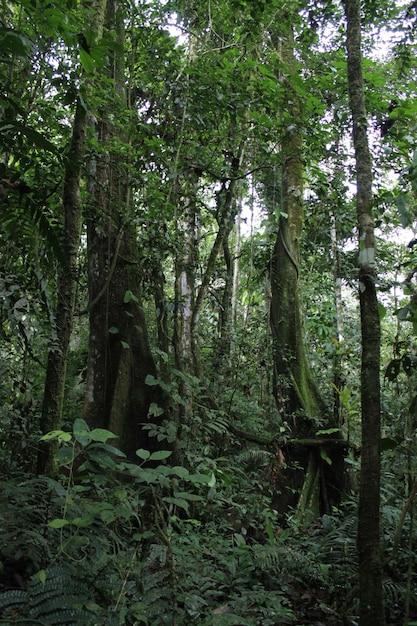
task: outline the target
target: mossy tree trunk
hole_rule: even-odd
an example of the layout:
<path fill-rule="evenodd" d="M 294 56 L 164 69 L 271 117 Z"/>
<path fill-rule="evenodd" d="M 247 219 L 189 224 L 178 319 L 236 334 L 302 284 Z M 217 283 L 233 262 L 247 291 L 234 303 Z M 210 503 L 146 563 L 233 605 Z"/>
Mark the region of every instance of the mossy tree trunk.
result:
<path fill-rule="evenodd" d="M 357 195 L 356 200 L 359 235 L 359 290 L 362 345 L 361 378 L 361 406 L 362 422 L 360 486 L 358 520 L 359 597 L 360 603 L 360 622 L 362 626 L 383 626 L 385 622 L 384 612 L 380 539 L 380 376 L 380 323 L 376 287 L 374 224 L 372 214 L 372 164 L 368 141 L 361 54 L 361 0 L 345 0 L 344 4 L 347 23 L 347 51 L 349 98 L 353 124 L 353 138 L 356 166 Z"/>
<path fill-rule="evenodd" d="M 280 36 L 277 44 L 282 70 L 280 77 L 283 89 L 283 114 L 288 121 L 282 135 L 281 170 L 281 201 L 279 226 L 271 261 L 271 297 L 270 320 L 273 342 L 274 372 L 274 393 L 279 412 L 287 416 L 294 416 L 302 409 L 308 417 L 321 417 L 325 412 L 326 408 L 311 372 L 304 346 L 301 311 L 299 298 L 300 280 L 300 241 L 303 225 L 303 149 L 301 131 L 302 122 L 298 97 L 290 81 L 297 79 L 291 27 L 289 20 L 286 31 Z M 297 427 L 297 434 L 307 434 L 310 429 L 308 419 L 300 421 Z"/>
<path fill-rule="evenodd" d="M 83 415 L 91 427 L 107 428 L 119 436 L 118 444 L 131 458 L 138 447 L 150 447 L 142 425 L 147 422 L 151 401 L 158 401 L 157 386 L 146 385 L 146 377 L 150 375 L 156 378 L 157 374 L 148 339 L 140 292 L 141 273 L 135 228 L 132 219 L 131 197 L 127 179 L 126 156 L 128 152 L 128 139 L 126 131 L 128 120 L 124 82 L 123 43 L 123 17 L 115 0 L 107 0 L 106 28 L 116 33 L 119 45 L 118 50 L 108 64 L 108 72 L 105 79 L 110 103 L 102 108 L 96 124 L 97 154 L 89 162 L 89 204 L 87 216 L 88 277 L 89 299 L 89 348 L 87 372 L 87 387 Z"/>
<path fill-rule="evenodd" d="M 281 144 L 281 199 L 279 225 L 271 260 L 271 295 L 270 318 L 273 346 L 274 381 L 273 390 L 278 410 L 281 416 L 291 424 L 294 437 L 301 438 L 313 436 L 319 420 L 321 425 L 325 419 L 330 427 L 334 425 L 310 367 L 305 348 L 300 301 L 300 242 L 304 220 L 303 209 L 303 165 L 302 116 L 299 96 L 294 83 L 299 80 L 294 52 L 291 13 L 283 17 L 279 32 L 273 35 L 279 56 L 280 68 L 279 78 L 282 86 L 282 115 L 284 120 Z M 293 506 L 297 503 L 290 494 L 302 488 L 298 503 L 298 518 L 305 523 L 319 512 L 323 512 L 339 501 L 339 491 L 344 482 L 343 451 L 337 451 L 332 458 L 332 472 L 329 473 L 325 463 L 316 450 L 300 449 L 292 459 L 286 459 L 304 468 L 304 472 L 299 470 L 283 472 L 280 480 L 281 492 L 278 497 L 281 512 L 289 506 Z"/>
<path fill-rule="evenodd" d="M 80 190 L 80 183 L 85 153 L 85 142 L 88 114 L 85 102 L 78 97 L 73 123 L 72 134 L 66 161 L 63 191 L 63 247 L 66 259 L 66 267 L 59 267 L 58 276 L 57 301 L 55 320 L 56 330 L 51 340 L 48 355 L 40 427 L 43 434 L 61 427 L 68 350 L 73 326 L 73 318 L 77 280 L 77 263 L 82 217 L 82 206 Z M 92 25 L 92 29 L 96 43 L 102 37 L 106 0 L 97 0 L 91 7 L 88 13 L 88 26 Z M 38 451 L 37 468 L 38 473 L 52 473 L 55 446 L 45 442 L 41 444 Z"/>

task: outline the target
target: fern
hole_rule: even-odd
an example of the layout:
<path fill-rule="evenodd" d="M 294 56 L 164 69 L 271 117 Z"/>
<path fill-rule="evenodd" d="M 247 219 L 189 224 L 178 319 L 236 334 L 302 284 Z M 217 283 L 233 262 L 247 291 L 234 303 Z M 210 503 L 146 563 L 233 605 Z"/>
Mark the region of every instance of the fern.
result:
<path fill-rule="evenodd" d="M 82 587 L 74 581 L 71 571 L 67 568 L 56 566 L 48 570 L 44 581 L 36 574 L 29 579 L 27 590 L 8 590 L 0 593 L 0 607 L 2 623 L 11 624 L 24 622 L 28 623 L 32 622 L 48 626 L 87 626 L 92 624 L 92 614 L 83 608 L 88 599 L 86 593 L 82 591 Z"/>
<path fill-rule="evenodd" d="M 1 526 L 0 545 L 0 559 L 10 568 L 12 576 L 16 570 L 20 576 L 25 577 L 41 569 L 50 562 L 51 554 L 51 545 L 47 525 L 52 516 L 56 516 L 61 507 L 62 487 L 54 481 L 45 477 L 29 479 L 18 477 L 3 483 L 0 498 L 0 522 Z"/>
<path fill-rule="evenodd" d="M 255 556 L 255 560 L 259 568 L 265 571 L 271 570 L 282 575 L 283 579 L 289 579 L 301 581 L 308 584 L 312 581 L 318 581 L 322 582 L 322 575 L 318 561 L 308 552 L 304 552 L 302 548 L 291 547 L 285 543 L 281 544 L 269 544 L 257 546 Z"/>

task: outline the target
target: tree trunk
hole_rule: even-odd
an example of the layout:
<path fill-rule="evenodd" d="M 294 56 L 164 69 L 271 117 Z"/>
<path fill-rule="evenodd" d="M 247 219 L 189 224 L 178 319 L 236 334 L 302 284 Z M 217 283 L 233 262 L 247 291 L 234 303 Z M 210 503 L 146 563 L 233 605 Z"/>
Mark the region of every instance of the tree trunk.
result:
<path fill-rule="evenodd" d="M 195 302 L 195 281 L 198 259 L 198 233 L 200 217 L 197 208 L 197 192 L 199 180 L 199 175 L 191 168 L 185 172 L 185 182 L 183 192 L 184 197 L 183 204 L 183 214 L 178 218 L 177 231 L 179 240 L 176 262 L 176 316 L 177 326 L 175 335 L 176 341 L 176 348 L 177 364 L 182 371 L 189 373 L 193 373 L 192 318 Z"/>
<path fill-rule="evenodd" d="M 157 374 L 149 343 L 139 288 L 141 277 L 135 227 L 132 222 L 130 193 L 128 186 L 125 160 L 126 150 L 116 150 L 129 144 L 125 128 L 126 121 L 123 52 L 117 51 L 109 64 L 109 75 L 107 79 L 113 86 L 108 105 L 103 107 L 96 129 L 99 146 L 98 154 L 89 163 L 89 187 L 90 203 L 87 218 L 89 311 L 89 348 L 87 374 L 87 389 L 84 407 L 84 417 L 91 427 L 107 428 L 119 437 L 118 443 L 131 459 L 138 447 L 150 447 L 142 425 L 147 422 L 151 401 L 158 401 L 157 386 L 148 386 L 145 381 L 148 375 L 156 378 Z M 115 0 L 108 0 L 106 28 L 115 30 L 121 50 L 123 46 L 123 19 Z"/>
<path fill-rule="evenodd" d="M 357 194 L 356 198 L 359 235 L 359 289 L 362 343 L 361 391 L 362 433 L 359 507 L 358 514 L 358 539 L 360 622 L 362 626 L 381 626 L 385 624 L 384 614 L 380 544 L 380 324 L 376 288 L 374 226 L 372 214 L 372 165 L 368 142 L 361 55 L 360 0 L 345 0 L 344 4 L 347 23 L 347 52 L 349 97 L 353 123 L 353 138 L 356 166 Z"/>
<path fill-rule="evenodd" d="M 303 225 L 303 170 L 302 119 L 300 103 L 291 80 L 297 80 L 296 60 L 294 53 L 291 15 L 285 15 L 285 26 L 275 38 L 280 59 L 283 100 L 282 107 L 285 123 L 282 139 L 281 158 L 281 199 L 279 228 L 271 259 L 271 293 L 270 322 L 272 335 L 274 372 L 273 389 L 278 410 L 282 416 L 292 424 L 292 431 L 297 438 L 311 437 L 317 428 L 318 419 L 322 424 L 324 418 L 330 426 L 334 425 L 312 374 L 305 349 L 299 293 L 300 287 L 300 241 Z M 307 523 L 319 513 L 331 512 L 331 507 L 339 502 L 344 483 L 344 454 L 342 448 L 332 452 L 331 472 L 315 450 L 298 449 L 291 459 L 287 459 L 289 470 L 280 476 L 280 492 L 277 496 L 277 505 L 282 513 L 296 504 L 295 494 L 302 488 L 297 507 L 297 517 L 300 522 Z M 296 466 L 304 468 L 291 470 L 291 460 Z"/>
<path fill-rule="evenodd" d="M 78 98 L 73 124 L 72 135 L 66 162 L 63 196 L 63 210 L 64 214 L 63 231 L 63 246 L 65 253 L 67 267 L 59 267 L 58 276 L 57 303 L 55 320 L 56 332 L 51 341 L 48 356 L 40 428 L 43 434 L 61 427 L 68 350 L 73 324 L 73 316 L 76 288 L 77 263 L 82 215 L 82 205 L 80 195 L 80 182 L 81 170 L 84 162 L 87 115 L 85 104 Z M 52 472 L 55 446 L 45 442 L 40 444 L 38 453 L 37 468 L 38 473 Z M 106 0 L 97 0 L 89 15 L 97 41 L 101 36 L 103 26 Z"/>
<path fill-rule="evenodd" d="M 199 359 L 198 340 L 197 336 L 200 316 L 206 294 L 215 269 L 216 262 L 218 255 L 224 244 L 227 240 L 232 229 L 237 210 L 236 201 L 237 173 L 242 165 L 244 150 L 244 145 L 242 141 L 239 147 L 237 155 L 233 156 L 230 169 L 231 171 L 231 177 L 228 183 L 224 182 L 222 188 L 217 197 L 218 209 L 218 231 L 209 256 L 204 274 L 197 295 L 194 307 L 192 312 L 191 325 L 192 350 L 194 375 L 199 376 L 200 372 Z"/>
<path fill-rule="evenodd" d="M 282 80 L 284 96 L 283 107 L 291 121 L 284 132 L 282 140 L 281 189 L 281 213 L 278 232 L 271 261 L 271 297 L 270 320 L 273 342 L 274 372 L 274 394 L 278 409 L 283 415 L 294 416 L 301 410 L 305 411 L 307 420 L 303 419 L 298 425 L 297 434 L 307 434 L 309 430 L 307 423 L 309 417 L 321 417 L 326 409 L 310 369 L 304 347 L 302 324 L 299 297 L 299 245 L 303 224 L 303 163 L 300 110 L 297 96 L 290 83 L 291 77 L 295 75 L 296 65 L 293 48 L 293 39 L 290 25 L 286 32 L 279 40 L 279 51 L 285 74 Z"/>

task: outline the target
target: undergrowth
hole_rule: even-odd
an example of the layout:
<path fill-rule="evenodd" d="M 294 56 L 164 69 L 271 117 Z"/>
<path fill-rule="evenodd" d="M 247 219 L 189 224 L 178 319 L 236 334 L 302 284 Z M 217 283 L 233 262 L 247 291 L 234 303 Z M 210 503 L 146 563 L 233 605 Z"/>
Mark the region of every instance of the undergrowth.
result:
<path fill-rule="evenodd" d="M 133 464 L 107 442 L 112 433 L 98 429 L 91 432 L 83 420 L 76 420 L 72 434 L 59 431 L 52 435 L 62 443 L 57 457 L 62 471 L 57 479 L 19 475 L 4 479 L 0 499 L 0 624 L 131 626 L 230 626 L 310 625 L 321 622 L 333 626 L 357 624 L 356 504 L 354 498 L 345 498 L 345 506 L 301 529 L 288 521 L 287 528 L 280 528 L 278 514 L 270 508 L 269 455 L 240 452 L 238 459 L 205 457 L 201 454 L 189 455 L 188 467 L 168 465 L 171 452 L 138 450 L 138 463 Z M 395 565 L 406 556 L 402 543 L 397 558 L 386 566 L 384 584 L 389 624 L 400 624 L 405 598 L 411 599 L 410 616 L 417 607 L 415 592 L 407 592 L 406 580 Z M 383 533 L 387 552 L 391 549 L 399 515 L 386 516 Z"/>

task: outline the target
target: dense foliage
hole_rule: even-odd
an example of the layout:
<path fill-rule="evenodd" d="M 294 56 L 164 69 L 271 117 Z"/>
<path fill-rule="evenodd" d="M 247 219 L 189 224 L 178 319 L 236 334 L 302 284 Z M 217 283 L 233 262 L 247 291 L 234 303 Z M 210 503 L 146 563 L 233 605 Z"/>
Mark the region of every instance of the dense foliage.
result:
<path fill-rule="evenodd" d="M 0 9 L 0 456 L 0 624 L 96 625 L 354 625 L 359 623 L 358 502 L 364 379 L 359 301 L 358 260 L 357 180 L 346 55 L 345 2 L 205 0 L 56 2 L 47 0 L 3 1 Z M 370 208 L 376 237 L 376 275 L 365 275 L 376 289 L 381 327 L 381 431 L 380 547 L 386 624 L 417 624 L 416 546 L 417 302 L 415 247 L 417 173 L 415 36 L 416 2 L 361 2 L 365 120 L 373 174 Z"/>

